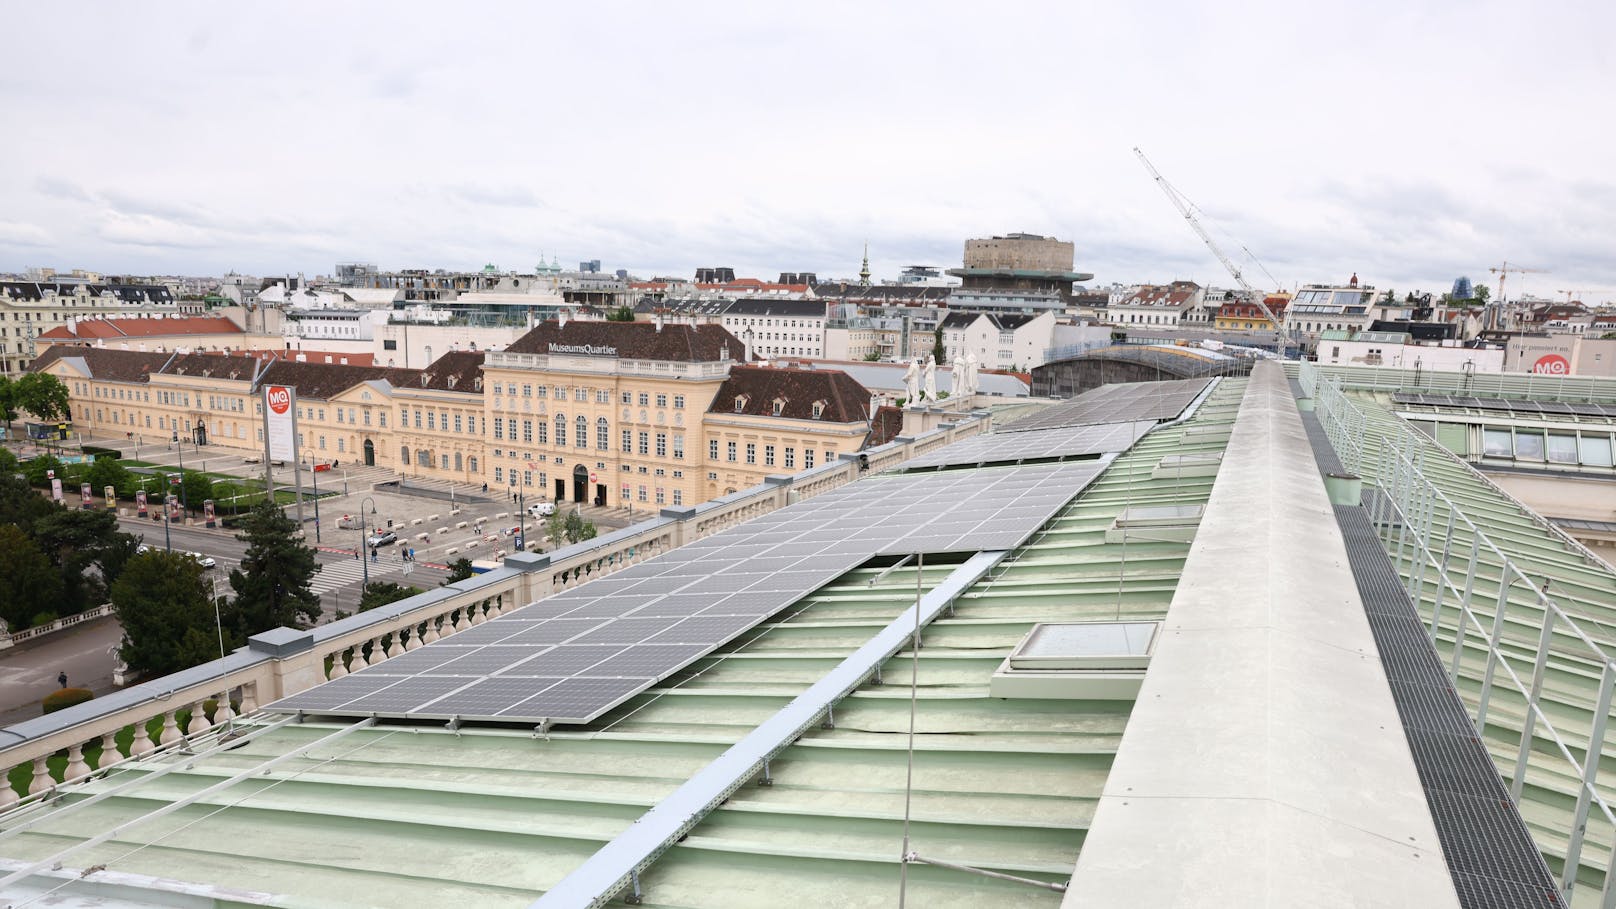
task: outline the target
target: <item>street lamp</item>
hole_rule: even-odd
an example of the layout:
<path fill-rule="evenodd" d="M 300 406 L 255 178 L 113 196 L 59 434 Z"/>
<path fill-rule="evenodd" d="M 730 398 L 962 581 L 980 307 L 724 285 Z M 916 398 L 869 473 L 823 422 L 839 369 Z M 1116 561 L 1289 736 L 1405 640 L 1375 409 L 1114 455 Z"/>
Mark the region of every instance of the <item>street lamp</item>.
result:
<path fill-rule="evenodd" d="M 313 485 L 314 503 L 314 507 L 313 511 L 317 546 L 321 541 L 320 530 L 319 507 L 318 476 L 317 463 L 311 459 L 311 474 Z"/>
<path fill-rule="evenodd" d="M 368 587 L 368 567 L 369 561 L 364 551 L 367 547 L 365 523 L 365 504 L 370 502 L 371 514 L 375 513 L 373 498 L 367 495 L 362 501 L 360 511 L 360 529 L 361 537 L 359 543 L 358 550 L 362 564 L 363 582 Z"/>

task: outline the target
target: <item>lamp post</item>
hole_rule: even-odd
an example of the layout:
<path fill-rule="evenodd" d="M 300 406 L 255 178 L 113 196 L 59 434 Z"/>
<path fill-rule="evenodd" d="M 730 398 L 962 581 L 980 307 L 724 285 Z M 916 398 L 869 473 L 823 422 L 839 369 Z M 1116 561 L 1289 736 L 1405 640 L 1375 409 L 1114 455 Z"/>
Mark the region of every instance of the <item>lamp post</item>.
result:
<path fill-rule="evenodd" d="M 518 548 L 524 552 L 526 549 L 525 543 L 526 543 L 524 530 L 525 524 L 525 493 L 519 492 L 516 495 L 519 524 L 518 531 L 518 540 L 522 545 Z"/>
<path fill-rule="evenodd" d="M 321 541 L 319 510 L 318 469 L 311 469 L 311 476 L 313 485 L 314 503 L 314 507 L 313 511 L 317 546 Z M 311 461 L 311 468 L 318 468 L 318 463 Z"/>
<path fill-rule="evenodd" d="M 365 506 L 368 502 L 374 514 L 373 497 L 367 496 L 362 500 L 360 511 L 360 530 L 361 536 L 358 548 L 362 564 L 363 584 L 368 587 L 368 568 L 369 560 L 364 550 L 369 548 L 366 544 Z"/>

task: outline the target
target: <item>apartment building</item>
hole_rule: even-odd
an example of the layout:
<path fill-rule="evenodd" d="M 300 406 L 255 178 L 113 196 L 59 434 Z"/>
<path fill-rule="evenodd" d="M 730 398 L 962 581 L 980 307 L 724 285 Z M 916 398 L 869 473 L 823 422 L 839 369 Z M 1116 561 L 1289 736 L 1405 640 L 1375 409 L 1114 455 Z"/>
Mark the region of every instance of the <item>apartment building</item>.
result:
<path fill-rule="evenodd" d="M 154 284 L 100 283 L 66 281 L 0 281 L 0 374 L 24 372 L 40 351 L 35 340 L 37 336 L 72 319 L 110 315 L 173 313 L 181 311 L 179 301 L 168 287 Z"/>

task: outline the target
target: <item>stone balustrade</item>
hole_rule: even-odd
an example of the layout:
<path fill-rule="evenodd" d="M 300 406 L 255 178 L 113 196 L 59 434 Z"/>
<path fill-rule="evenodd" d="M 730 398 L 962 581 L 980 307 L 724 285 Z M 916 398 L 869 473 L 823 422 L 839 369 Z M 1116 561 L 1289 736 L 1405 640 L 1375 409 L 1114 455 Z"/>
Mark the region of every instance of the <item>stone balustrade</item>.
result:
<path fill-rule="evenodd" d="M 867 471 L 891 468 L 916 455 L 987 430 L 986 413 L 959 424 L 946 424 L 914 439 L 904 438 L 792 476 L 771 476 L 761 485 L 699 505 L 664 508 L 657 517 L 545 554 L 519 552 L 506 557 L 501 568 L 312 629 L 275 628 L 252 637 L 246 646 L 220 659 L 0 730 L 0 768 L 31 765 L 30 799 L 126 760 L 145 757 L 162 748 L 180 745 L 206 731 L 268 703 L 451 636 L 547 596 L 656 557 L 685 544 L 850 483 Z M 20 796 L 9 786 L 0 786 L 0 812 L 18 803 Z M 131 726 L 136 732 L 127 751 L 119 750 L 114 739 Z M 49 758 L 65 752 L 61 773 L 52 773 Z M 162 721 L 154 739 L 146 727 L 159 716 Z M 216 702 L 211 721 L 204 706 Z"/>

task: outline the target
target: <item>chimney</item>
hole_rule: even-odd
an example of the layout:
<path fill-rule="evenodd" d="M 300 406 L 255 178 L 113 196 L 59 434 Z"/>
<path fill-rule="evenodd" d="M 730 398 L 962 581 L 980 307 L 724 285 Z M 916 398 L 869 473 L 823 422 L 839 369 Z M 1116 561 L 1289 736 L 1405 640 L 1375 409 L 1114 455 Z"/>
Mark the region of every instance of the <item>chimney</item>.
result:
<path fill-rule="evenodd" d="M 663 326 L 663 318 L 662 314 L 659 310 L 654 316 L 655 332 L 660 333 Z"/>
<path fill-rule="evenodd" d="M 559 311 L 558 318 L 558 327 L 564 328 L 567 322 L 567 310 L 564 308 Z"/>
<path fill-rule="evenodd" d="M 67 328 L 70 333 L 76 336 L 78 334 L 77 327 L 77 319 L 71 317 L 67 322 Z"/>

